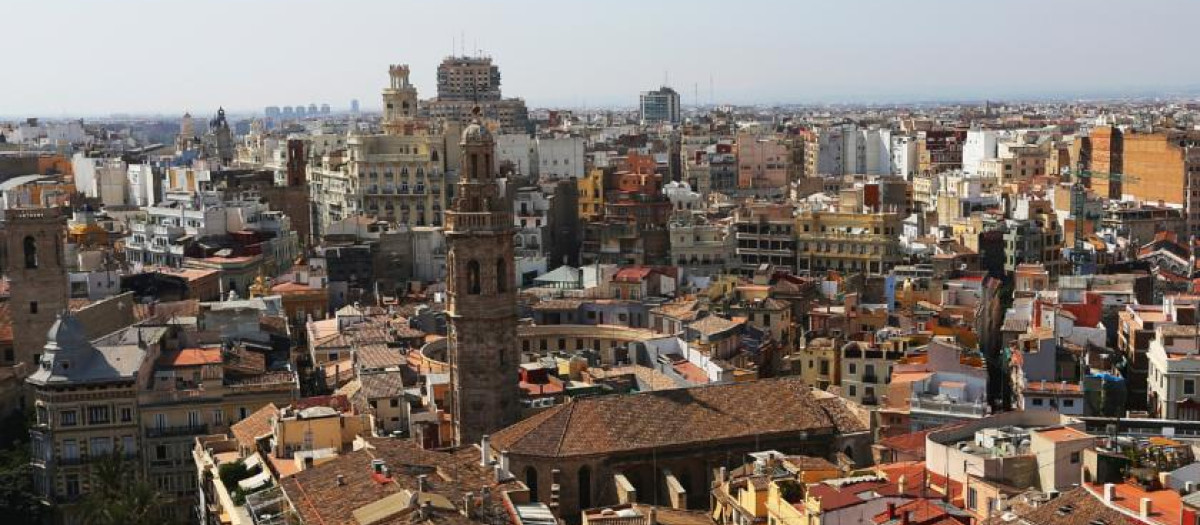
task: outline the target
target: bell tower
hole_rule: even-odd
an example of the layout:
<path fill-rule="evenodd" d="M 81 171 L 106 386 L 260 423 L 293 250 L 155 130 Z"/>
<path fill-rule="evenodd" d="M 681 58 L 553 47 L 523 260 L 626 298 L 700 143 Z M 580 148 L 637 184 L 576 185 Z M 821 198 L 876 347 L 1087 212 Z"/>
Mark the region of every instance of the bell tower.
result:
<path fill-rule="evenodd" d="M 385 133 L 391 135 L 412 134 L 412 123 L 417 114 L 417 90 L 409 81 L 410 70 L 408 65 L 393 65 L 389 67 L 390 85 L 383 90 L 383 102 L 384 106 L 383 125 Z"/>
<path fill-rule="evenodd" d="M 57 315 L 68 308 L 68 281 L 64 258 L 66 219 L 60 208 L 13 208 L 5 211 L 5 223 L 7 258 L 6 272 L 10 280 L 11 288 L 9 303 L 13 328 L 13 356 L 0 354 L 0 364 L 28 363 L 33 367 L 46 342 L 47 334 Z"/>
<path fill-rule="evenodd" d="M 476 442 L 485 434 L 492 433 L 517 421 L 519 413 L 519 358 L 516 333 L 517 315 L 514 276 L 513 223 L 510 204 L 498 187 L 494 162 L 494 139 L 479 120 L 479 111 L 476 107 L 474 121 L 464 129 L 461 143 L 463 154 L 458 193 L 446 216 L 448 314 L 450 319 L 448 352 L 451 369 L 451 404 L 457 446 Z"/>

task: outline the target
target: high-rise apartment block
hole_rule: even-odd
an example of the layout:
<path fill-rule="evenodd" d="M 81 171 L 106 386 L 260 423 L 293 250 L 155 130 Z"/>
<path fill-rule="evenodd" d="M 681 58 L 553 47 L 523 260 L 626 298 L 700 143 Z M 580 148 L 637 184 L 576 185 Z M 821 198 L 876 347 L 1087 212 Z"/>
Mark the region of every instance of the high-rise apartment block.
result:
<path fill-rule="evenodd" d="M 422 109 L 431 117 L 464 123 L 470 120 L 474 108 L 478 106 L 484 118 L 498 122 L 501 133 L 527 133 L 531 131 L 528 113 L 524 100 L 517 98 L 503 99 L 500 88 L 500 72 L 490 57 L 453 56 L 445 58 L 438 68 L 438 97 L 426 102 Z"/>
<path fill-rule="evenodd" d="M 680 94 L 673 89 L 665 86 L 657 90 L 648 91 L 641 93 L 639 105 L 641 124 L 660 123 L 676 124 L 680 122 Z"/>

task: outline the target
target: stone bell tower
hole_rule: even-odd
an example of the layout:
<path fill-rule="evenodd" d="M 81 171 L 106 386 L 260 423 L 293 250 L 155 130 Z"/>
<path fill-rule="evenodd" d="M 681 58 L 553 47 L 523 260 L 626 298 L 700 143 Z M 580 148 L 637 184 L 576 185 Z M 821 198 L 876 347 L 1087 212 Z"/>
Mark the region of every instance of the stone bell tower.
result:
<path fill-rule="evenodd" d="M 5 270 L 10 280 L 10 308 L 13 331 L 13 356 L 0 355 L 0 364 L 7 365 L 23 362 L 34 366 L 46 342 L 47 333 L 59 314 L 68 308 L 68 282 L 64 254 L 67 219 L 60 208 L 13 208 L 5 211 L 4 229 L 6 234 L 7 266 Z"/>
<path fill-rule="evenodd" d="M 450 321 L 448 354 L 451 368 L 451 398 L 456 444 L 461 445 L 477 442 L 482 436 L 515 423 L 519 414 L 519 357 L 516 334 L 517 312 L 514 273 L 513 223 L 510 203 L 497 185 L 494 158 L 494 139 L 480 121 L 477 107 L 473 122 L 464 129 L 462 136 L 463 157 L 457 196 L 446 214 L 448 312 Z"/>

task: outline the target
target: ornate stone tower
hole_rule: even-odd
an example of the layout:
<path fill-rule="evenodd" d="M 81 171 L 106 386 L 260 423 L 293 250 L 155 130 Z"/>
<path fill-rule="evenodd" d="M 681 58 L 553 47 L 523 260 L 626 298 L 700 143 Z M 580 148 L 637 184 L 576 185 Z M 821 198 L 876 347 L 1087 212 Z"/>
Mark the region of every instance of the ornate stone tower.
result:
<path fill-rule="evenodd" d="M 412 134 L 412 124 L 417 112 L 417 89 L 409 82 L 409 75 L 410 71 L 408 65 L 393 65 L 389 67 L 390 85 L 383 90 L 383 99 L 384 107 L 383 126 L 385 133 L 391 135 Z"/>
<path fill-rule="evenodd" d="M 57 315 L 68 308 L 68 280 L 64 262 L 64 246 L 66 231 L 66 217 L 59 208 L 14 208 L 5 211 L 8 263 L 6 271 L 11 283 L 10 308 L 13 327 L 14 356 L 0 355 L 0 364 L 23 362 L 33 366 L 46 343 L 47 334 Z"/>
<path fill-rule="evenodd" d="M 518 352 L 516 334 L 517 319 L 514 268 L 512 205 L 500 190 L 495 178 L 494 139 L 479 120 L 479 112 L 476 108 L 474 121 L 464 129 L 461 143 L 463 154 L 458 193 L 446 217 L 448 312 L 450 320 L 449 339 L 449 357 L 451 368 L 451 404 L 457 445 L 475 443 L 484 435 L 508 426 L 517 420 L 519 412 Z"/>

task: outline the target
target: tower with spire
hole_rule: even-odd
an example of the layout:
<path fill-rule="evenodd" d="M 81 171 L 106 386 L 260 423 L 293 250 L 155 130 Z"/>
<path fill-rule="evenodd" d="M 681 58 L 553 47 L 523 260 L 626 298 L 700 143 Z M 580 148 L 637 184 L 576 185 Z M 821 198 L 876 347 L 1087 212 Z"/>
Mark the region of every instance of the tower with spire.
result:
<path fill-rule="evenodd" d="M 514 280 L 513 223 L 510 203 L 498 186 L 494 161 L 494 138 L 480 120 L 480 110 L 475 108 L 473 121 L 463 130 L 461 144 L 463 151 L 458 192 L 446 217 L 448 315 L 450 320 L 449 341 L 449 359 L 451 367 L 451 399 L 456 445 L 469 444 L 516 421 L 519 414 L 518 354 L 516 332 L 517 316 Z"/>

